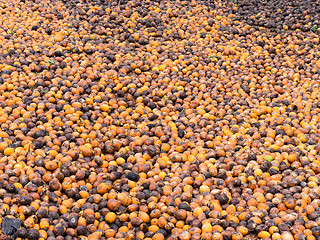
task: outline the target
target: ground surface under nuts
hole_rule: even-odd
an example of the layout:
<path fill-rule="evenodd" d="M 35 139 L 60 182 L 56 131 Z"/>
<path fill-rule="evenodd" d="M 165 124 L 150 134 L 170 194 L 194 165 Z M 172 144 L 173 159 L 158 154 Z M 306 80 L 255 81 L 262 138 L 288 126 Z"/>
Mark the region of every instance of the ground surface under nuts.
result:
<path fill-rule="evenodd" d="M 1 0 L 0 6 L 0 205 L 1 239 L 57 240 L 86 239 L 181 239 L 259 239 L 314 240 L 320 237 L 320 124 L 319 79 L 320 75 L 319 24 L 318 1 L 285 0 L 281 1 L 244 0 L 224 1 L 173 1 L 121 0 L 117 1 Z"/>

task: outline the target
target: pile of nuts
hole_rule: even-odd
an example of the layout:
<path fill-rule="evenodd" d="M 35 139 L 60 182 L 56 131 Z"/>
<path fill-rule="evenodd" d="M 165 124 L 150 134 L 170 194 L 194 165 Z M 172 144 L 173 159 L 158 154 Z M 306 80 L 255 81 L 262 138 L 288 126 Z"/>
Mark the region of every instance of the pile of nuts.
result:
<path fill-rule="evenodd" d="M 267 1 L 155 1 L 147 0 L 117 1 L 5 0 L 0 3 L 0 205 L 1 239 L 57 240 L 88 239 L 140 239 L 167 240 L 212 239 L 239 240 L 248 235 L 259 239 L 316 240 L 320 235 L 320 107 L 319 92 L 320 58 L 318 30 L 312 27 L 317 23 L 316 1 L 272 1 L 278 4 Z M 19 224 L 17 229 L 9 223 Z"/>

